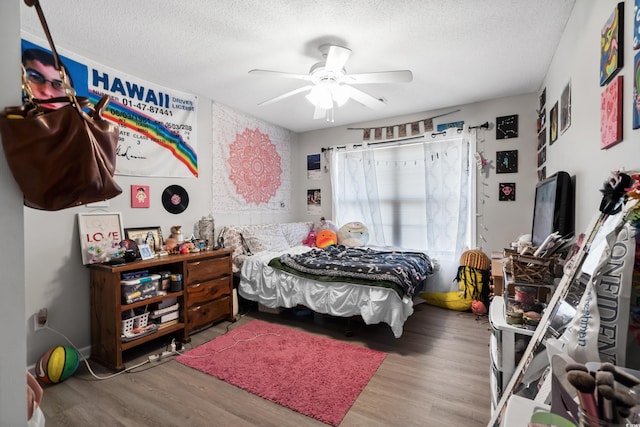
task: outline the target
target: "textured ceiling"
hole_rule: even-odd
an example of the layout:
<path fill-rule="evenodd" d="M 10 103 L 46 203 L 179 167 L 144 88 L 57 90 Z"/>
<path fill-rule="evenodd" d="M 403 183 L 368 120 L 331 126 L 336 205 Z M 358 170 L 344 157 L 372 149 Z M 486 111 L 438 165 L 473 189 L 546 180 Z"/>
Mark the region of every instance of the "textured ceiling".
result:
<path fill-rule="evenodd" d="M 298 132 L 438 109 L 500 97 L 534 92 L 539 90 L 575 0 L 321 0 L 152 0 L 40 0 L 56 46 L 108 66 L 170 88 L 206 97 L 267 121 Z M 255 68 L 304 74 L 322 58 L 317 46 L 332 43 L 350 48 L 353 52 L 345 67 L 348 73 L 410 69 L 414 77 L 412 83 L 363 85 L 357 87 L 387 103 L 382 110 L 372 110 L 352 100 L 336 111 L 334 123 L 312 119 L 314 107 L 300 94 L 268 106 L 257 106 L 260 102 L 305 85 L 303 81 L 249 75 L 248 71 Z M 22 30 L 39 37 L 43 35 L 35 10 L 21 4 Z"/>

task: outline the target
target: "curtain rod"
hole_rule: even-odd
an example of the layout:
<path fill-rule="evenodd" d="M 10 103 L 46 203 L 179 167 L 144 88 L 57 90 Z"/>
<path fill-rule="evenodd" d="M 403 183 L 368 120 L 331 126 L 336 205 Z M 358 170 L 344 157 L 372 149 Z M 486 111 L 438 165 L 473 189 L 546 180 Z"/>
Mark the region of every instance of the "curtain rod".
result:
<path fill-rule="evenodd" d="M 355 148 L 361 147 L 366 144 L 369 145 L 377 145 L 391 143 L 401 143 L 407 141 L 419 139 L 424 139 L 423 135 L 420 136 L 410 137 L 399 139 L 395 139 L 382 141 L 378 141 L 370 142 L 364 141 L 363 143 L 353 144 L 351 145 Z M 338 150 L 342 149 L 346 149 L 346 144 L 341 146 L 327 147 L 321 147 L 321 152 L 323 152 L 335 149 Z"/>
<path fill-rule="evenodd" d="M 361 147 L 366 144 L 367 146 L 371 146 L 387 144 L 393 144 L 395 143 L 400 145 L 405 142 L 415 140 L 424 139 L 424 134 L 419 136 L 410 137 L 404 138 L 399 138 L 381 141 L 372 141 L 374 142 L 363 141 L 363 143 L 353 144 L 352 143 L 352 147 L 357 148 Z M 346 149 L 346 144 L 341 146 L 329 147 L 322 147 L 320 152 L 323 152 L 335 149 L 338 150 L 342 149 Z M 446 129 L 440 132 L 432 132 L 430 137 L 434 138 L 439 135 L 443 135 L 446 134 L 448 129 Z M 456 133 L 463 133 L 463 128 L 456 128 Z"/>

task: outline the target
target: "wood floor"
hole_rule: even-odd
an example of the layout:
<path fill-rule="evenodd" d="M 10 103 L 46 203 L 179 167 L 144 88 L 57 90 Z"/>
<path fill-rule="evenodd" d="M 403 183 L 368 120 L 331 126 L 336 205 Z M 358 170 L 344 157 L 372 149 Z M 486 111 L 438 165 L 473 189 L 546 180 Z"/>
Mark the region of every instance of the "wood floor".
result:
<path fill-rule="evenodd" d="M 365 326 L 360 319 L 351 320 L 349 327 L 354 333 L 352 337 L 346 337 L 347 323 L 345 319 L 328 318 L 321 322 L 311 316 L 297 317 L 290 314 L 270 314 L 251 309 L 236 323 L 224 322 L 191 336 L 193 341 L 185 346 L 187 350 L 256 318 L 383 351 L 389 354 L 343 420 L 339 427 L 370 426 L 486 426 L 490 418 L 489 349 L 490 329 L 487 318 L 420 304 L 406 323 L 402 337 L 396 340 L 387 324 Z M 46 387 L 42 404 L 47 427 L 70 426 L 154 426 L 235 426 L 327 426 L 325 424 L 266 400 L 181 364 L 170 358 L 105 380 L 96 380 L 82 363 L 76 374 L 61 384 Z M 128 367 L 163 349 L 167 342 L 153 342 L 124 354 Z M 93 370 L 100 377 L 113 373 L 96 363 L 90 363 Z"/>

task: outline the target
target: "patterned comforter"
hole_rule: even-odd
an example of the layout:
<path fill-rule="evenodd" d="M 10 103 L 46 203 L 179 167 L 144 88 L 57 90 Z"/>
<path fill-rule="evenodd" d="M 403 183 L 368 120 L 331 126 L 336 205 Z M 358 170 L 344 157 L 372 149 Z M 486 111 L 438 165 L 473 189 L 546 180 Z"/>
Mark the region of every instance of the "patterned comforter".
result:
<path fill-rule="evenodd" d="M 319 280 L 357 283 L 372 286 L 380 286 L 394 289 L 402 299 L 405 295 L 412 298 L 416 290 L 434 270 L 434 266 L 431 260 L 426 254 L 419 252 L 393 251 L 383 251 L 366 248 L 350 248 L 340 245 L 335 245 L 322 250 L 315 249 L 305 253 L 293 255 L 285 254 L 270 261 L 269 266 L 294 274 Z"/>

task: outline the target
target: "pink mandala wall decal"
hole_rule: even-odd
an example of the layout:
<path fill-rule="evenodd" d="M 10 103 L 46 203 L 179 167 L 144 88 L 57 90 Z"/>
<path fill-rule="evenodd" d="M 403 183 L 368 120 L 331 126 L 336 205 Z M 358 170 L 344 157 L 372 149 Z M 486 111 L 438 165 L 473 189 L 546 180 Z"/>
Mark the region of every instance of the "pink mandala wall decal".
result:
<path fill-rule="evenodd" d="M 275 195 L 281 184 L 282 169 L 281 164 L 281 158 L 277 151 L 268 134 L 263 134 L 257 127 L 254 131 L 246 127 L 242 134 L 237 133 L 234 142 L 230 145 L 228 163 L 230 167 L 229 179 L 233 182 L 237 193 L 248 203 L 260 204 L 269 202 Z"/>

